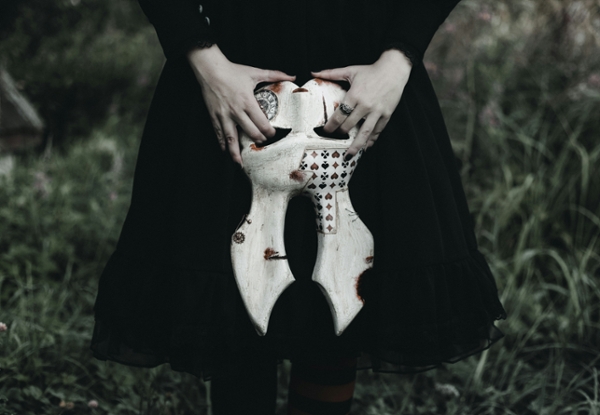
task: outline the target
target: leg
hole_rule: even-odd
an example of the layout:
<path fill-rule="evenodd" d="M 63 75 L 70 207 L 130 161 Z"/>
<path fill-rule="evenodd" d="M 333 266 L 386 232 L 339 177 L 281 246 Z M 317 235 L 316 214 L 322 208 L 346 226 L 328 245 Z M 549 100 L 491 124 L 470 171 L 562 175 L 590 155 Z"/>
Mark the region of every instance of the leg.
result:
<path fill-rule="evenodd" d="M 216 378 L 211 381 L 211 391 L 212 411 L 213 415 L 273 415 L 275 411 L 277 388 L 277 363 L 275 359 L 262 359 L 255 356 L 247 359 L 238 365 L 237 375 L 229 378 Z"/>
<path fill-rule="evenodd" d="M 347 358 L 317 359 L 302 359 L 293 361 L 289 390 L 288 409 L 288 415 L 345 415 L 349 414 L 354 392 L 357 361 L 356 357 Z"/>

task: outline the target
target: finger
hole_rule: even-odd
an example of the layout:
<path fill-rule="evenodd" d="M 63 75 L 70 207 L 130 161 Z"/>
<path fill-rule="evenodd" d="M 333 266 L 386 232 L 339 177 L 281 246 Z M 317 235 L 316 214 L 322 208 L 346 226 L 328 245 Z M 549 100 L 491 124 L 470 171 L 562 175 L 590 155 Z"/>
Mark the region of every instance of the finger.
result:
<path fill-rule="evenodd" d="M 346 152 L 346 160 L 357 154 L 360 149 L 366 146 L 368 140 L 374 130 L 375 127 L 379 118 L 379 117 L 371 113 L 367 118 L 360 128 L 353 142 Z"/>
<path fill-rule="evenodd" d="M 266 141 L 266 138 L 250 118 L 247 113 L 243 111 L 233 115 L 233 121 L 235 121 L 250 139 L 256 143 Z"/>
<path fill-rule="evenodd" d="M 369 148 L 373 146 L 380 135 L 389 121 L 389 117 L 381 117 L 376 124 L 374 128 L 374 130 L 368 140 L 367 144 L 367 148 Z"/>
<path fill-rule="evenodd" d="M 356 104 L 356 108 L 352 111 L 350 115 L 347 116 L 339 127 L 338 130 L 343 133 L 347 133 L 361 121 L 361 120 L 370 115 L 371 111 L 369 107 L 358 103 Z"/>
<path fill-rule="evenodd" d="M 223 132 L 229 152 L 234 162 L 242 165 L 242 161 L 239 144 L 238 133 L 236 126 L 232 119 L 227 117 L 224 117 L 220 119 L 223 128 Z"/>
<path fill-rule="evenodd" d="M 249 106 L 245 111 L 250 120 L 264 136 L 271 137 L 275 135 L 276 131 L 274 127 L 269 123 L 268 119 L 265 114 L 256 100 L 254 100 L 254 103 Z"/>
<path fill-rule="evenodd" d="M 339 106 L 337 108 L 324 126 L 325 132 L 332 132 L 338 129 L 346 119 L 349 116 L 342 111 Z M 353 98 L 350 94 L 346 94 L 344 101 L 344 103 L 351 108 L 354 108 L 357 104 L 357 100 Z"/>
<path fill-rule="evenodd" d="M 275 70 L 259 70 L 258 74 L 256 75 L 255 79 L 257 83 L 264 82 L 292 81 L 296 80 L 296 76 L 289 75 L 281 71 Z"/>
<path fill-rule="evenodd" d="M 343 68 L 337 68 L 324 70 L 316 72 L 311 72 L 312 76 L 315 77 L 328 80 L 344 80 L 350 82 L 352 75 L 352 71 L 348 66 Z"/>
<path fill-rule="evenodd" d="M 225 151 L 226 147 L 225 137 L 224 136 L 223 129 L 219 120 L 211 114 L 211 122 L 220 147 L 222 151 Z"/>

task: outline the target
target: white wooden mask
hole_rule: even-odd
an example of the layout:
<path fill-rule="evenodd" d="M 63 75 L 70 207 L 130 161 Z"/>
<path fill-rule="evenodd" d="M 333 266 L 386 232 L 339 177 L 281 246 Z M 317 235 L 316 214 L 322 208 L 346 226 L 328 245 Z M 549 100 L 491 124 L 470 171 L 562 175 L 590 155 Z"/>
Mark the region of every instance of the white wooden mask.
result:
<path fill-rule="evenodd" d="M 373 266 L 373 236 L 354 210 L 349 197 L 348 184 L 363 150 L 346 162 L 343 157 L 358 131 L 355 126 L 345 139 L 321 137 L 314 129 L 324 125 L 345 96 L 345 92 L 339 85 L 315 78 L 301 87 L 287 81 L 269 85 L 254 94 L 273 127 L 291 130 L 284 138 L 262 147 L 257 146 L 246 134 L 240 134 L 240 140 L 243 169 L 252 182 L 252 203 L 250 211 L 232 237 L 231 254 L 235 278 L 243 300 L 257 331 L 261 336 L 266 333 L 271 312 L 279 296 L 294 280 L 288 265 L 283 237 L 285 216 L 289 200 L 296 195 L 305 195 L 313 201 L 317 217 L 318 252 L 312 278 L 318 284 L 328 301 L 333 317 L 335 333 L 340 336 L 364 305 L 357 291 L 359 279 L 362 273 Z"/>

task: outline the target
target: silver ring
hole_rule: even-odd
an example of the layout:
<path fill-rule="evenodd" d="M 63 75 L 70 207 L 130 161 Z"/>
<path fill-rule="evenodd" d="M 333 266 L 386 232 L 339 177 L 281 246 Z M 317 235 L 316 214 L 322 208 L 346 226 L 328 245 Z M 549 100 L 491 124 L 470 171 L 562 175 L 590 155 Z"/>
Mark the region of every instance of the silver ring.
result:
<path fill-rule="evenodd" d="M 351 114 L 354 109 L 354 108 L 351 107 L 344 103 L 341 103 L 339 107 L 339 108 L 342 112 L 343 113 L 348 116 L 349 115 Z"/>

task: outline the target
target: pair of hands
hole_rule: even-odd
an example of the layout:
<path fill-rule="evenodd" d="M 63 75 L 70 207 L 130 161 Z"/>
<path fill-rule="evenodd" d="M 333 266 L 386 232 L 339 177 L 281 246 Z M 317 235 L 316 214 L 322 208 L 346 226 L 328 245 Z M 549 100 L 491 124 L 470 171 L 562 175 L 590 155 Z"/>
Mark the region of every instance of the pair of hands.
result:
<path fill-rule="evenodd" d="M 201 87 L 204 100 L 209 112 L 216 135 L 223 151 L 228 149 L 234 161 L 242 165 L 238 136 L 237 125 L 256 143 L 260 143 L 275 135 L 275 128 L 271 126 L 254 96 L 254 88 L 261 82 L 295 81 L 295 77 L 286 74 L 280 71 L 268 70 L 232 63 L 223 54 L 216 44 L 208 48 L 194 49 L 186 54 Z M 351 156 L 357 153 L 362 147 L 371 147 L 382 132 L 399 102 L 413 66 L 400 50 L 391 49 L 382 53 L 381 57 L 373 64 L 351 66 L 312 73 L 313 77 L 328 80 L 341 80 L 349 82 L 350 88 L 345 97 L 344 103 L 354 109 L 350 115 L 346 115 L 338 108 L 323 127 L 326 132 L 338 131 L 346 134 L 364 118 L 357 135 L 347 154 Z"/>

